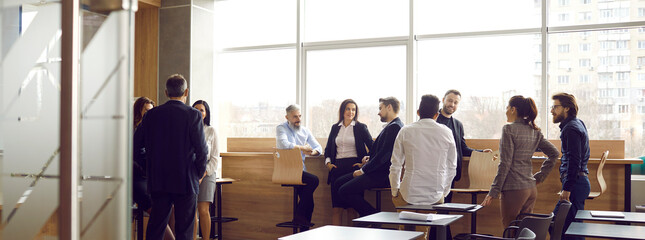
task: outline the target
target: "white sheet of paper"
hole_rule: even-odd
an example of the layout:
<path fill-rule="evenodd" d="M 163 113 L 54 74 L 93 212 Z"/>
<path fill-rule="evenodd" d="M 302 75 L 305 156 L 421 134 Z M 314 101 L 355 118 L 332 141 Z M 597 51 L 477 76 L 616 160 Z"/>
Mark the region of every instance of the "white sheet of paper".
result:
<path fill-rule="evenodd" d="M 454 216 L 449 215 L 429 214 L 417 213 L 415 212 L 403 211 L 399 213 L 399 219 L 413 220 L 418 221 L 430 221 L 444 219 L 449 218 L 453 218 Z"/>

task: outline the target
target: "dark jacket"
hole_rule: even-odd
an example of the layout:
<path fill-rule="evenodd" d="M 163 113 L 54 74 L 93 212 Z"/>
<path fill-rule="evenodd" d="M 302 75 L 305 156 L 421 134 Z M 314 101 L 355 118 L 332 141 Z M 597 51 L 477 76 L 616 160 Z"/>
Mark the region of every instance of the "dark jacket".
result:
<path fill-rule="evenodd" d="M 397 117 L 388 124 L 381 132 L 374 142 L 369 154 L 370 158 L 368 162 L 361 168 L 365 175 L 380 174 L 387 178 L 389 174 L 389 169 L 391 165 L 391 157 L 394 143 L 399 131 L 404 125 L 401 120 Z"/>
<path fill-rule="evenodd" d="M 454 129 L 451 129 L 452 131 L 455 142 L 457 154 L 457 164 L 456 175 L 453 180 L 453 182 L 459 181 L 461 178 L 463 156 L 471 156 L 472 151 L 478 151 L 467 146 L 465 141 L 463 125 L 460 121 L 453 117 L 448 120 L 452 122 Z M 440 113 L 439 117 L 445 118 Z"/>
<path fill-rule="evenodd" d="M 560 171 L 563 190 L 571 191 L 580 172 L 588 173 L 587 165 L 590 155 L 589 139 L 587 130 L 585 124 L 580 119 L 573 117 L 569 117 L 560 123 L 561 135 L 560 134 L 561 144 L 561 149 L 562 153 Z"/>
<path fill-rule="evenodd" d="M 145 114 L 141 124 L 137 128 L 134 135 L 134 149 L 146 148 L 144 159 L 140 154 L 135 154 L 135 160 L 140 165 L 145 166 L 148 179 L 148 193 L 197 194 L 199 186 L 199 180 L 204 174 L 206 167 L 208 151 L 203 131 L 202 115 L 199 111 L 177 100 L 170 100 L 164 104 L 150 110 Z"/>
<path fill-rule="evenodd" d="M 355 146 L 357 154 L 357 159 L 362 159 L 363 157 L 368 155 L 367 149 L 371 150 L 374 142 L 371 135 L 368 130 L 367 126 L 364 124 L 359 122 L 355 122 L 355 126 L 353 128 L 353 132 L 355 140 Z M 337 123 L 332 126 L 328 139 L 324 152 L 325 158 L 330 158 L 332 164 L 335 164 L 337 147 L 335 141 L 339 132 L 341 126 Z M 328 177 L 328 184 L 330 179 Z"/>

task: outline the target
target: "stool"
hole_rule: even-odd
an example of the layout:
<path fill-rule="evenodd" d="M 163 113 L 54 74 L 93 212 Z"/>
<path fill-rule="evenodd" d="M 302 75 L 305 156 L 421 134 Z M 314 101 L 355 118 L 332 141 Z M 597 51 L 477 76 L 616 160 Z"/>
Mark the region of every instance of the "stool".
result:
<path fill-rule="evenodd" d="M 215 201 L 211 205 L 210 211 L 211 217 L 211 226 L 210 239 L 223 239 L 222 235 L 222 223 L 230 222 L 239 220 L 238 218 L 226 217 L 222 217 L 222 184 L 231 184 L 237 180 L 229 178 L 217 178 L 216 181 Z M 217 228 L 214 228 L 216 221 L 217 223 Z M 217 235 L 215 235 L 215 230 L 217 230 Z M 216 206 L 213 205 L 216 201 Z M 216 210 L 216 215 L 215 213 L 214 209 Z"/>
<path fill-rule="evenodd" d="M 135 230 L 137 234 L 137 240 L 143 240 L 143 227 L 144 215 L 144 211 L 141 209 L 135 204 L 134 206 L 133 204 L 132 211 L 133 219 L 135 223 Z"/>
<path fill-rule="evenodd" d="M 289 222 L 284 222 L 276 224 L 277 227 L 293 228 L 293 234 L 298 233 L 300 227 L 310 227 L 314 225 L 313 223 L 310 223 L 306 225 L 301 224 L 293 222 L 294 221 L 287 221 Z M 297 193 L 297 189 L 295 188 L 303 185 L 287 184 L 281 184 L 282 187 L 293 187 L 293 206 L 292 210 L 293 214 L 293 219 L 297 218 L 296 217 L 296 211 L 298 198 Z"/>
<path fill-rule="evenodd" d="M 372 189 L 368 189 L 368 191 L 374 191 L 376 195 L 376 210 L 379 212 L 381 212 L 381 192 L 384 191 L 391 191 L 391 188 L 370 188 Z"/>

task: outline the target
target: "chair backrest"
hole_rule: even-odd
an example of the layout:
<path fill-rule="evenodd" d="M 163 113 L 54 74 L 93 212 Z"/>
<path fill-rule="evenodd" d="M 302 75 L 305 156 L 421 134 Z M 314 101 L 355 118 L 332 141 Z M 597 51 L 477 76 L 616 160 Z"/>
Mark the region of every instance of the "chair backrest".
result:
<path fill-rule="evenodd" d="M 515 239 L 520 240 L 535 240 L 536 238 L 536 234 L 528 228 L 523 228 Z"/>
<path fill-rule="evenodd" d="M 606 162 L 609 154 L 609 150 L 608 150 L 604 152 L 603 152 L 601 156 L 600 164 L 598 165 L 597 174 L 597 179 L 600 186 L 600 193 L 601 195 L 606 191 L 607 187 L 603 174 L 603 169 Z"/>
<path fill-rule="evenodd" d="M 558 204 L 560 204 L 558 210 L 554 217 L 552 231 L 551 229 L 550 235 L 550 239 L 553 240 L 559 240 L 561 239 L 564 226 L 566 218 L 568 214 L 572 204 L 569 202 L 565 201 Z"/>
<path fill-rule="evenodd" d="M 272 183 L 283 184 L 300 185 L 304 185 L 302 181 L 303 163 L 300 149 L 274 149 L 273 155 L 274 161 L 274 166 L 272 178 Z"/>
<path fill-rule="evenodd" d="M 499 151 L 489 153 L 473 151 L 470 157 L 468 169 L 469 178 L 470 184 L 469 189 L 489 189 L 496 175 L 499 162 L 494 156 L 499 156 Z"/>
<path fill-rule="evenodd" d="M 552 220 L 554 216 L 552 212 L 548 217 L 538 217 L 532 216 L 524 218 L 520 223 L 519 227 L 520 233 L 524 228 L 528 228 L 536 235 L 535 240 L 546 240 Z"/>

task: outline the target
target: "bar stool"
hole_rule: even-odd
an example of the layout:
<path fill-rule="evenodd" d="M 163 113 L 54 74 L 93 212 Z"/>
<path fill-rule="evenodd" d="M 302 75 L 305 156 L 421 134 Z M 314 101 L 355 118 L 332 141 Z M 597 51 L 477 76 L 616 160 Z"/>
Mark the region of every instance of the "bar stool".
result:
<path fill-rule="evenodd" d="M 391 188 L 370 188 L 372 189 L 368 189 L 368 191 L 374 191 L 376 195 L 376 206 L 375 206 L 377 211 L 380 212 L 381 212 L 381 192 L 384 191 L 391 191 Z"/>
<path fill-rule="evenodd" d="M 229 178 L 220 178 L 216 180 L 216 189 L 215 194 L 216 206 L 214 206 L 215 200 L 210 209 L 211 217 L 211 226 L 210 239 L 223 239 L 222 223 L 237 221 L 239 218 L 227 217 L 222 217 L 222 184 L 231 184 L 237 180 Z M 216 221 L 217 223 L 217 228 L 214 229 Z M 215 229 L 217 230 L 217 235 L 215 235 Z M 216 212 L 213 210 L 216 209 Z"/>
<path fill-rule="evenodd" d="M 307 224 L 302 224 L 291 221 L 287 221 L 289 222 L 284 222 L 276 224 L 276 227 L 279 227 L 292 228 L 294 234 L 299 232 L 299 228 L 306 227 L 311 227 L 315 224 L 311 223 Z M 297 187 L 304 185 L 305 184 L 281 184 L 282 187 L 292 187 L 293 189 L 293 200 L 292 215 L 292 219 L 296 219 L 296 211 L 298 199 L 296 186 Z"/>

